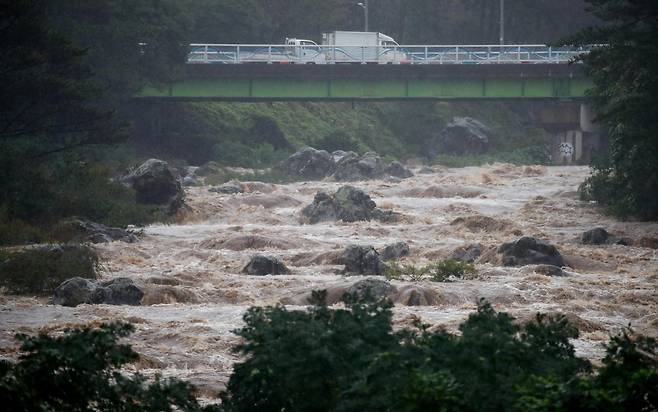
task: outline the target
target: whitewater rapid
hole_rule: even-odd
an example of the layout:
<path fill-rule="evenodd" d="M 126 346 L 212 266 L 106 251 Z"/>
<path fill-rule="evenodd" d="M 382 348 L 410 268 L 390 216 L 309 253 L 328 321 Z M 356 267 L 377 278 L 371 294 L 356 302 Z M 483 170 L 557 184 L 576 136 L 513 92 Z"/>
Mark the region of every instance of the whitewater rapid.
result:
<path fill-rule="evenodd" d="M 494 256 L 496 246 L 525 234 L 552 242 L 571 264 L 566 277 L 547 277 L 523 268 L 506 268 L 485 257 L 477 265 L 477 276 L 450 283 L 422 282 L 421 286 L 437 295 L 436 306 L 394 306 L 396 328 L 412 324 L 415 319 L 453 331 L 475 309 L 478 298 L 486 298 L 497 310 L 506 311 L 525 321 L 537 312 L 564 313 L 582 332 L 574 343 L 579 355 L 595 360 L 602 358 L 608 337 L 630 324 L 637 332 L 658 336 L 658 253 L 654 249 L 619 245 L 587 246 L 578 241 L 583 231 L 600 226 L 617 235 L 631 238 L 658 237 L 658 223 L 621 222 L 602 215 L 594 205 L 578 200 L 576 190 L 589 173 L 588 167 L 521 167 L 499 164 L 489 166 L 454 169 L 435 167 L 432 174 L 419 174 L 404 181 L 378 180 L 351 183 L 367 192 L 379 207 L 402 215 L 398 223 L 362 222 L 353 223 L 331 222 L 305 226 L 299 221 L 300 210 L 312 201 L 316 191 L 335 192 L 343 183 L 323 181 L 276 185 L 254 182 L 246 184 L 246 193 L 233 195 L 210 193 L 207 186 L 186 189 L 189 209 L 177 224 L 148 226 L 139 242 L 131 244 L 120 242 L 98 245 L 104 264 L 103 278 L 132 277 L 146 292 L 141 306 L 82 305 L 72 308 L 51 305 L 48 299 L 0 295 L 0 356 L 16 357 L 15 333 L 59 332 L 65 327 L 119 320 L 132 322 L 138 331 L 126 340 L 143 356 L 134 369 L 147 374 L 160 373 L 190 380 L 210 397 L 223 387 L 238 356 L 230 350 L 239 339 L 231 332 L 242 325 L 242 316 L 249 306 L 297 302 L 296 298 L 313 290 L 347 286 L 362 278 L 341 276 L 337 258 L 344 247 L 350 244 L 371 245 L 377 248 L 402 240 L 410 245 L 411 254 L 402 262 L 420 265 L 448 257 L 456 247 L 478 242 Z M 278 256 L 291 270 L 291 275 L 252 277 L 240 273 L 250 257 L 258 252 Z M 405 287 L 405 282 L 392 281 L 397 287 Z"/>

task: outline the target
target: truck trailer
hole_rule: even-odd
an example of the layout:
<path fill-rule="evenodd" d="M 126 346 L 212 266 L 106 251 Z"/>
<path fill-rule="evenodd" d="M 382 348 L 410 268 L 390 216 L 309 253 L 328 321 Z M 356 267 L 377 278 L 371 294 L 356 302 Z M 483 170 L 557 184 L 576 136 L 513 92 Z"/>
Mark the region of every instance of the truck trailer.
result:
<path fill-rule="evenodd" d="M 381 33 L 377 32 L 337 31 L 322 33 L 322 45 L 328 63 L 363 63 L 378 64 L 387 63 L 391 64 L 396 63 L 403 63 L 407 61 L 407 57 L 401 49 L 398 43 L 391 37 Z"/>

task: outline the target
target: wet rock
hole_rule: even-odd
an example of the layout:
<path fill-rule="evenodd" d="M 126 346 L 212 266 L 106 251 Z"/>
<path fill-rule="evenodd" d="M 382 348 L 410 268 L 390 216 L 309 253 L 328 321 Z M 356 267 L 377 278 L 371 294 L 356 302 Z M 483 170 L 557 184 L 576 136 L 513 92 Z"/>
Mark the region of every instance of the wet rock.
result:
<path fill-rule="evenodd" d="M 588 244 L 599 245 L 604 244 L 608 241 L 609 233 L 603 228 L 594 228 L 583 233 L 581 239 L 583 244 Z"/>
<path fill-rule="evenodd" d="M 181 183 L 166 161 L 155 159 L 149 159 L 122 179 L 124 183 L 129 185 L 136 191 L 136 200 L 140 203 L 158 205 L 164 206 L 167 212 L 173 214 L 183 205 L 184 199 L 184 193 Z"/>
<path fill-rule="evenodd" d="M 336 165 L 332 156 L 327 151 L 319 150 L 309 147 L 304 147 L 276 166 L 277 170 L 286 175 L 295 178 L 318 180 L 330 175 L 335 169 Z"/>
<path fill-rule="evenodd" d="M 410 250 L 409 245 L 405 242 L 400 241 L 390 245 L 388 245 L 382 250 L 381 257 L 384 261 L 398 259 L 405 256 L 409 256 Z"/>
<path fill-rule="evenodd" d="M 482 253 L 482 245 L 478 244 L 469 244 L 471 245 L 463 246 L 459 247 L 453 251 L 452 255 L 452 259 L 468 263 L 472 263 L 479 258 Z"/>
<path fill-rule="evenodd" d="M 57 305 L 68 306 L 76 306 L 83 303 L 90 304 L 133 305 L 139 305 L 144 294 L 141 289 L 137 287 L 131 279 L 125 278 L 118 278 L 103 282 L 99 282 L 77 277 L 70 279 L 66 280 L 55 289 L 53 297 L 53 303 Z"/>
<path fill-rule="evenodd" d="M 391 176 L 403 179 L 413 177 L 414 175 L 410 170 L 397 161 L 393 161 L 386 167 L 385 172 Z"/>
<path fill-rule="evenodd" d="M 502 263 L 506 266 L 521 266 L 533 264 L 546 264 L 560 267 L 565 266 L 564 259 L 555 247 L 547 242 L 531 237 L 522 237 L 515 241 L 503 244 L 498 248 L 498 253 L 502 254 Z"/>
<path fill-rule="evenodd" d="M 332 157 L 335 162 L 338 163 L 342 160 L 348 158 L 358 158 L 359 156 L 358 154 L 352 151 L 348 151 L 339 150 L 332 152 Z"/>
<path fill-rule="evenodd" d="M 538 265 L 534 268 L 534 272 L 541 275 L 553 277 L 558 276 L 566 276 L 567 274 L 559 266 L 549 265 L 544 264 L 542 265 Z"/>
<path fill-rule="evenodd" d="M 123 241 L 129 243 L 137 242 L 138 238 L 133 234 L 123 229 L 110 227 L 97 223 L 79 219 L 70 219 L 59 223 L 54 231 L 54 235 L 59 241 L 75 242 L 108 243 L 114 241 Z"/>
<path fill-rule="evenodd" d="M 618 245 L 627 246 L 632 246 L 634 242 L 633 241 L 631 238 L 625 237 L 622 237 L 614 239 L 614 243 Z"/>
<path fill-rule="evenodd" d="M 208 191 L 212 193 L 227 194 L 235 194 L 244 193 L 244 186 L 240 182 L 235 180 L 231 180 L 231 181 L 215 187 L 210 188 Z"/>
<path fill-rule="evenodd" d="M 344 251 L 341 258 L 341 261 L 345 266 L 343 273 L 350 275 L 371 275 L 378 276 L 383 275 L 387 267 L 380 257 L 378 252 L 371 246 L 367 246 L 349 245 Z"/>
<path fill-rule="evenodd" d="M 258 255 L 254 255 L 251 259 L 242 272 L 252 276 L 281 275 L 290 274 L 289 269 L 277 258 L 272 256 Z"/>
<path fill-rule="evenodd" d="M 144 294 L 142 290 L 135 285 L 132 279 L 124 278 L 117 278 L 108 281 L 102 282 L 96 285 L 91 295 L 91 303 L 101 304 L 122 305 L 139 305 Z"/>
<path fill-rule="evenodd" d="M 183 186 L 188 187 L 192 187 L 199 186 L 199 182 L 196 176 L 191 175 L 187 175 L 183 178 L 182 182 Z"/>
<path fill-rule="evenodd" d="M 380 300 L 388 297 L 396 292 L 396 288 L 388 282 L 380 279 L 369 278 L 357 282 L 352 285 L 346 290 L 345 294 L 354 296 L 358 299 L 365 299 Z"/>
<path fill-rule="evenodd" d="M 434 172 L 434 171 L 431 167 L 427 166 L 422 166 L 418 171 L 419 174 L 433 174 Z"/>
<path fill-rule="evenodd" d="M 345 222 L 364 221 L 374 219 L 385 221 L 391 221 L 395 220 L 395 214 L 391 211 L 384 211 L 377 209 L 374 201 L 362 190 L 349 186 L 343 186 L 332 196 L 322 192 L 318 192 L 315 196 L 312 204 L 305 207 L 302 211 L 302 216 L 308 219 L 309 223 L 313 224 L 324 221 L 342 220 Z"/>
<path fill-rule="evenodd" d="M 433 158 L 440 154 L 460 155 L 471 154 L 481 154 L 488 151 L 490 130 L 482 123 L 470 117 L 454 117 L 452 121 L 433 139 L 427 150 L 429 157 Z"/>
<path fill-rule="evenodd" d="M 336 164 L 336 170 L 332 177 L 337 181 L 356 181 L 376 179 L 384 176 L 384 163 L 377 153 L 372 152 L 368 152 L 360 157 L 346 156 Z"/>
<path fill-rule="evenodd" d="M 74 307 L 80 304 L 91 302 L 92 293 L 95 287 L 95 282 L 79 277 L 75 277 L 65 281 L 54 290 L 53 303 L 56 305 Z"/>

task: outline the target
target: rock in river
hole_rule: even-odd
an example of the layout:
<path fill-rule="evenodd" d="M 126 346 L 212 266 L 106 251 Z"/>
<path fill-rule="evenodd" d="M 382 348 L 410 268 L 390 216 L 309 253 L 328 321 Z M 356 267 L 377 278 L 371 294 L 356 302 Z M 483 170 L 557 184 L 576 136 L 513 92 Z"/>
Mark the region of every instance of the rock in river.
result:
<path fill-rule="evenodd" d="M 336 164 L 336 171 L 333 175 L 333 178 L 337 181 L 357 181 L 375 179 L 380 178 L 384 176 L 384 163 L 377 153 L 373 152 L 368 152 L 359 157 L 349 156 L 344 157 Z"/>
<path fill-rule="evenodd" d="M 587 231 L 583 233 L 581 239 L 583 244 L 589 244 L 598 245 L 605 244 L 608 240 L 609 234 L 604 228 L 595 228 Z"/>
<path fill-rule="evenodd" d="M 381 254 L 382 259 L 386 261 L 391 260 L 399 259 L 401 257 L 408 256 L 410 252 L 409 246 L 406 242 L 397 242 L 393 244 L 387 245 L 383 250 Z"/>
<path fill-rule="evenodd" d="M 547 242 L 530 237 L 522 237 L 515 241 L 503 244 L 499 247 L 498 252 L 502 254 L 502 263 L 506 266 L 522 266 L 532 264 L 542 264 L 551 265 L 559 267 L 566 266 L 563 258 L 555 247 Z"/>
<path fill-rule="evenodd" d="M 251 259 L 242 272 L 252 276 L 281 275 L 290 274 L 289 269 L 277 258 L 272 256 L 258 255 L 254 255 Z"/>
<path fill-rule="evenodd" d="M 345 265 L 344 273 L 350 275 L 370 275 L 379 276 L 383 275 L 386 269 L 386 265 L 380 257 L 378 252 L 371 246 L 349 245 L 344 251 L 341 258 L 341 262 Z"/>
<path fill-rule="evenodd" d="M 83 303 L 90 304 L 133 305 L 139 305 L 144 294 L 141 289 L 137 287 L 131 279 L 125 278 L 118 278 L 102 282 L 95 281 L 78 277 L 66 280 L 55 289 L 53 299 L 54 304 L 66 306 L 76 306 Z"/>
<path fill-rule="evenodd" d="M 368 278 L 359 281 L 350 286 L 346 291 L 346 295 L 350 295 L 355 297 L 358 299 L 364 299 L 379 300 L 387 298 L 398 290 L 387 281 L 379 279 Z"/>
<path fill-rule="evenodd" d="M 136 191 L 136 199 L 139 203 L 148 204 L 160 205 L 164 206 L 167 212 L 173 214 L 183 205 L 184 197 L 184 192 L 180 181 L 177 176 L 169 166 L 167 162 L 156 159 L 149 159 L 122 179 L 123 182 L 131 186 Z"/>
<path fill-rule="evenodd" d="M 312 224 L 318 223 L 324 221 L 344 220 L 344 222 L 365 221 L 375 219 L 383 221 L 392 221 L 396 218 L 391 211 L 384 211 L 377 209 L 374 201 L 362 190 L 349 186 L 343 186 L 332 196 L 322 192 L 318 192 L 315 196 L 313 203 L 309 205 L 302 210 L 302 215 Z"/>
<path fill-rule="evenodd" d="M 331 154 L 323 150 L 319 150 L 309 147 L 305 147 L 292 155 L 287 159 L 283 161 L 276 166 L 277 170 L 290 177 L 317 180 L 322 179 L 334 172 L 336 164 Z"/>
<path fill-rule="evenodd" d="M 402 179 L 413 177 L 415 175 L 411 171 L 399 162 L 393 161 L 386 167 L 385 171 L 388 175 Z"/>

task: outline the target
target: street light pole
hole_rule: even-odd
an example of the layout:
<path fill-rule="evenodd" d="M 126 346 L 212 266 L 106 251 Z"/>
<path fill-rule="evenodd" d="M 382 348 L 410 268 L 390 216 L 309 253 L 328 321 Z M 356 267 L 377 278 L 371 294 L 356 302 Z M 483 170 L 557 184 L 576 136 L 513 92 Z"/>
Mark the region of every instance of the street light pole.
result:
<path fill-rule="evenodd" d="M 501 47 L 503 44 L 504 46 L 504 0 L 500 0 L 500 34 L 499 38 Z"/>
<path fill-rule="evenodd" d="M 364 0 L 363 4 L 362 2 L 356 4 L 360 7 L 364 9 L 365 19 L 365 31 L 367 32 L 369 28 L 369 21 L 368 4 L 368 0 Z"/>

